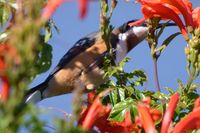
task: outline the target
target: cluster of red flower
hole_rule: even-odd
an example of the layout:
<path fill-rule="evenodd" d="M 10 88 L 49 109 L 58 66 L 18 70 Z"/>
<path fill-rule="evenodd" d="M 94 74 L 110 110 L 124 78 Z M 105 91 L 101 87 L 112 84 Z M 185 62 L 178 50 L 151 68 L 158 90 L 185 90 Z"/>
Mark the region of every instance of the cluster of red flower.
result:
<path fill-rule="evenodd" d="M 162 117 L 162 112 L 157 109 L 153 108 L 150 107 L 150 98 L 145 98 L 149 100 L 143 100 L 143 102 L 142 103 L 138 103 L 137 107 L 138 109 L 138 116 L 136 117 L 134 122 L 132 122 L 131 117 L 129 112 L 126 112 L 125 118 L 122 122 L 110 121 L 108 119 L 109 114 L 111 110 L 111 106 L 109 105 L 106 106 L 102 105 L 101 101 L 100 96 L 96 96 L 95 92 L 90 92 L 88 95 L 88 106 L 84 106 L 81 113 L 79 121 L 79 125 L 85 130 L 93 129 L 94 127 L 98 128 L 100 132 L 104 133 L 105 132 L 109 132 L 122 133 L 120 132 L 128 133 L 133 132 L 140 133 L 142 128 L 144 129 L 146 133 L 156 133 L 155 124 L 158 121 L 162 121 L 162 124 L 160 132 L 163 133 L 171 132 L 174 133 L 183 133 L 190 130 L 200 129 L 200 115 L 199 117 L 200 109 L 200 98 L 197 99 L 194 106 L 193 111 L 191 112 L 184 118 L 174 126 L 170 125 L 172 122 L 173 115 L 175 111 L 177 105 L 179 101 L 179 94 L 177 93 L 171 96 L 168 106 L 163 116 Z"/>

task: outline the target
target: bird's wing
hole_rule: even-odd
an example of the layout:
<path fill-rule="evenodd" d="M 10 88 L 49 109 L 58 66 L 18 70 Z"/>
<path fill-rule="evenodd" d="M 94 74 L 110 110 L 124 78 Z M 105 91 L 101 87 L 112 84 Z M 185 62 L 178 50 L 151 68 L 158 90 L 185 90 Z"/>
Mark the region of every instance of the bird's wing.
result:
<path fill-rule="evenodd" d="M 82 38 L 75 43 L 74 46 L 70 49 L 69 50 L 61 59 L 58 64 L 50 74 L 47 78 L 46 81 L 49 81 L 55 73 L 59 71 L 61 69 L 67 64 L 76 56 L 83 52 L 84 51 L 88 48 L 92 46 L 92 44 L 93 46 L 96 40 L 96 36 L 100 33 L 98 32 L 94 32 Z"/>

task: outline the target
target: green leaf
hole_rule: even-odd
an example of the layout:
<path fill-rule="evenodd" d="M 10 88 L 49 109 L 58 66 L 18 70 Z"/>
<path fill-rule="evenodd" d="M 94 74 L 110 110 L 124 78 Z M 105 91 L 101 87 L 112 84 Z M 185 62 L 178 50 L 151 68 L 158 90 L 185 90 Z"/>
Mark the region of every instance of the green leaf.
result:
<path fill-rule="evenodd" d="M 200 133 L 200 128 L 199 130 L 194 130 L 190 132 L 192 133 Z"/>
<path fill-rule="evenodd" d="M 138 100 L 141 100 L 145 98 L 145 96 L 141 91 L 137 90 L 135 90 L 135 95 Z"/>
<path fill-rule="evenodd" d="M 136 89 L 131 86 L 124 86 L 125 90 L 126 90 L 129 97 L 134 93 L 135 90 Z"/>
<path fill-rule="evenodd" d="M 115 90 L 112 90 L 109 95 L 112 105 L 113 105 L 117 104 L 118 100 L 118 98 L 117 94 Z"/>
<path fill-rule="evenodd" d="M 112 105 L 114 105 L 121 101 L 125 100 L 125 90 L 121 88 L 116 88 L 118 89 L 113 90 L 110 92 L 110 96 L 109 96 L 111 100 Z"/>
<path fill-rule="evenodd" d="M 134 104 L 134 100 L 132 98 L 129 98 L 125 99 L 126 100 L 120 102 L 115 105 L 114 106 L 111 111 L 108 119 L 112 121 L 123 121 L 124 119 L 124 118 L 126 111 L 130 110 L 130 107 Z"/>
<path fill-rule="evenodd" d="M 136 105 L 132 104 L 132 106 L 130 106 L 130 113 L 132 121 L 135 121 L 135 118 L 138 114 L 138 110 Z"/>
<path fill-rule="evenodd" d="M 42 44 L 44 45 L 41 51 L 41 53 L 39 57 L 37 62 L 36 63 L 36 67 L 38 71 L 38 73 L 42 73 L 47 71 L 50 67 L 52 62 L 51 63 L 52 53 L 52 49 L 51 45 L 47 44 Z"/>
<path fill-rule="evenodd" d="M 118 88 L 119 95 L 120 101 L 126 100 L 125 99 L 125 90 L 121 88 Z"/>
<path fill-rule="evenodd" d="M 174 94 L 175 92 L 172 88 L 166 87 L 165 88 L 170 94 Z"/>
<path fill-rule="evenodd" d="M 167 25 L 167 23 L 168 25 L 170 21 L 167 21 L 167 22 L 163 24 L 158 33 L 156 37 L 159 38 L 161 34 L 162 34 L 164 30 Z"/>
<path fill-rule="evenodd" d="M 180 34 L 182 33 L 179 32 L 177 32 L 173 34 L 166 38 L 163 42 L 161 46 L 162 48 L 161 47 L 160 52 L 161 54 L 164 50 L 174 38 Z"/>
<path fill-rule="evenodd" d="M 4 6 L 2 7 L 1 5 L 0 10 L 0 24 L 2 28 L 8 20 L 10 15 L 10 11 L 9 8 L 8 8 Z"/>
<path fill-rule="evenodd" d="M 52 36 L 52 31 L 50 26 L 45 26 L 45 37 L 44 42 L 47 43 Z"/>
<path fill-rule="evenodd" d="M 49 22 L 51 26 L 55 29 L 57 33 L 60 33 L 60 31 L 58 27 L 56 25 L 52 19 L 50 19 Z"/>

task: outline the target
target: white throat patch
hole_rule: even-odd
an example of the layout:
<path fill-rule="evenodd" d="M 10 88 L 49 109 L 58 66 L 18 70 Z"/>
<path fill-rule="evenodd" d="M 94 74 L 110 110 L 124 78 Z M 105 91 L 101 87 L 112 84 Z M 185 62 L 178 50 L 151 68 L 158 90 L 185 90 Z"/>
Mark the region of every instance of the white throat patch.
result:
<path fill-rule="evenodd" d="M 116 58 L 115 63 L 118 64 L 121 60 L 122 62 L 123 57 L 124 59 L 128 51 L 127 47 L 126 40 L 128 36 L 128 34 L 126 33 L 120 33 L 118 38 L 119 40 L 119 41 L 116 48 Z"/>
<path fill-rule="evenodd" d="M 125 58 L 128 52 L 127 43 L 127 38 L 130 34 L 134 34 L 136 36 L 141 40 L 145 39 L 147 36 L 147 34 L 148 28 L 143 26 L 135 26 L 131 28 L 131 29 L 124 33 L 120 33 L 118 36 L 119 41 L 116 48 L 116 58 L 115 63 L 117 64 Z"/>

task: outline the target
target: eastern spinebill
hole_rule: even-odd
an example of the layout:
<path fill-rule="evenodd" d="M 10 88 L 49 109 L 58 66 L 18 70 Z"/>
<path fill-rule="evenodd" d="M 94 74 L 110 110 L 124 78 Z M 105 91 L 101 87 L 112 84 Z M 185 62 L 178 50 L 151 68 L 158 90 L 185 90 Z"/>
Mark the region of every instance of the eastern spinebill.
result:
<path fill-rule="evenodd" d="M 80 81 L 80 87 L 83 87 L 83 89 L 92 89 L 96 86 L 100 85 L 105 82 L 105 79 L 103 78 L 104 72 L 102 69 L 103 63 L 103 59 L 108 52 L 107 47 L 105 42 L 102 38 L 101 34 L 98 30 L 98 32 L 94 32 L 82 38 L 75 43 L 73 47 L 68 50 L 66 54 L 62 57 L 58 64 L 55 68 L 46 79 L 46 80 L 28 91 L 25 97 L 25 102 L 31 102 L 35 103 L 47 98 L 64 94 L 71 93 L 77 86 L 77 81 Z M 145 22 L 138 24 L 132 24 L 137 20 L 133 20 L 125 23 L 121 26 L 117 28 L 113 29 L 113 30 L 110 36 L 110 43 L 114 52 L 113 53 L 114 60 L 113 62 L 117 65 L 127 54 L 131 50 L 147 37 L 148 32 L 148 28 Z M 171 26 L 176 25 L 173 23 L 168 23 L 167 26 Z M 161 24 L 157 27 L 159 28 L 163 25 Z"/>

